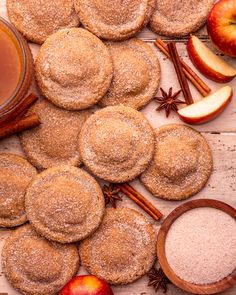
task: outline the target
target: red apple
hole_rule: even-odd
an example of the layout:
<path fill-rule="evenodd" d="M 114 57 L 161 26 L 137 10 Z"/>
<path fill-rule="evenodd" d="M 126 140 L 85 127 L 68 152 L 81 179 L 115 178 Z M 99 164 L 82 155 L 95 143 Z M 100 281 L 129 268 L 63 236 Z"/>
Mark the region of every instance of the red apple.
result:
<path fill-rule="evenodd" d="M 208 33 L 213 43 L 225 54 L 236 58 L 236 0 L 221 0 L 215 4 L 213 8 L 208 17 L 207 24 Z"/>
<path fill-rule="evenodd" d="M 83 276 L 78 276 L 69 281 L 60 292 L 59 295 L 114 295 L 112 290 L 111 288 L 106 281 L 103 280 L 91 275 L 85 275 Z"/>
<path fill-rule="evenodd" d="M 179 117 L 185 122 L 189 124 L 198 124 L 205 123 L 213 119 L 221 113 L 226 107 L 230 102 L 232 100 L 233 94 L 232 88 L 228 86 L 226 86 L 204 98 L 202 100 L 181 109 L 178 112 Z"/>
<path fill-rule="evenodd" d="M 236 70 L 227 63 L 222 59 L 212 52 L 200 39 L 195 36 L 191 36 L 187 44 L 187 48 L 189 56 L 192 61 L 198 70 L 208 78 L 213 80 L 217 82 L 221 82 L 223 83 L 228 82 L 233 79 L 236 75 Z"/>

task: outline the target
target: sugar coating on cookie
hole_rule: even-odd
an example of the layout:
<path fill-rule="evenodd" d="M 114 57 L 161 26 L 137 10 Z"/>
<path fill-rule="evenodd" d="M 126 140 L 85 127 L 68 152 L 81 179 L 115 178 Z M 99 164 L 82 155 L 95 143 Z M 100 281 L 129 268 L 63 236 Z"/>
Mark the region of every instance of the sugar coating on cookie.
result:
<path fill-rule="evenodd" d="M 174 0 L 176 1 L 168 0 L 157 0 L 156 8 L 152 16 L 149 24 L 151 29 L 158 34 L 167 36 L 178 37 L 184 36 L 196 31 L 202 27 L 206 21 L 208 15 L 214 4 L 215 0 Z"/>
<path fill-rule="evenodd" d="M 110 42 L 106 43 L 110 50 L 113 61 L 114 73 L 111 85 L 108 91 L 99 103 L 102 106 L 116 105 L 121 104 L 132 107 L 136 109 L 140 109 L 150 102 L 157 92 L 160 80 L 160 67 L 158 59 L 149 45 L 142 41 L 134 38 L 123 42 Z"/>
<path fill-rule="evenodd" d="M 80 24 L 78 16 L 75 11 L 73 3 L 73 0 L 53 0 L 55 1 L 47 0 L 42 1 L 40 0 L 7 0 L 7 6 L 8 16 L 10 20 L 19 31 L 29 40 L 33 42 L 41 44 L 45 41 L 48 36 L 63 28 L 77 27 Z"/>
<path fill-rule="evenodd" d="M 76 245 L 72 244 L 63 245 L 59 243 L 51 242 L 37 234 L 29 224 L 28 224 L 16 229 L 5 242 L 2 253 L 2 260 L 3 272 L 8 280 L 14 288 L 27 295 L 52 295 L 57 294 L 60 290 L 77 272 L 79 268 L 79 257 Z"/>
<path fill-rule="evenodd" d="M 104 220 L 99 228 L 93 235 L 81 242 L 79 249 L 80 256 L 83 266 L 92 274 L 102 278 L 114 285 L 131 283 L 144 275 L 152 266 L 155 260 L 155 250 L 156 238 L 152 227 L 140 213 L 132 209 L 121 207 L 115 209 L 112 208 L 106 209 Z"/>
<path fill-rule="evenodd" d="M 27 217 L 25 211 L 25 198 L 26 190 L 29 184 L 32 180 L 37 174 L 36 169 L 25 159 L 20 156 L 11 154 L 7 154 L 3 153 L 5 154 L 0 154 L 0 227 L 12 227 L 20 225 L 27 221 Z"/>
<path fill-rule="evenodd" d="M 103 217 L 105 207 L 103 194 L 99 185 L 93 177 L 83 170 L 75 167 L 62 165 L 48 169 L 39 174 L 28 188 L 25 202 L 27 215 L 30 222 L 37 232 L 48 239 L 63 243 L 68 243 L 78 241 L 85 238 L 97 229 L 101 222 Z"/>
<path fill-rule="evenodd" d="M 213 167 L 213 163 L 211 150 L 205 138 L 198 132 L 191 128 L 184 125 L 171 124 L 169 125 L 165 125 L 156 130 L 156 144 L 154 157 L 146 171 L 141 175 L 140 180 L 151 193 L 160 198 L 171 200 L 181 200 L 186 199 L 200 191 L 204 187 L 212 172 Z"/>
<path fill-rule="evenodd" d="M 43 99 L 35 103 L 27 114 L 36 113 L 39 115 L 41 123 L 38 127 L 21 133 L 20 138 L 21 145 L 29 161 L 39 169 L 43 169 L 59 165 L 70 165 L 79 166 L 81 163 L 81 159 L 78 147 L 78 139 L 80 131 L 84 123 L 92 113 L 92 110 L 69 111 L 59 108 L 47 100 Z"/>
<path fill-rule="evenodd" d="M 116 183 L 125 182 L 133 179 L 143 172 L 147 167 L 153 156 L 154 150 L 154 135 L 152 127 L 144 116 L 139 112 L 132 108 L 121 105 L 107 107 L 96 112 L 90 116 L 83 126 L 80 135 L 79 144 L 80 154 L 83 162 L 89 169 L 93 173 L 97 176 L 105 180 Z"/>
<path fill-rule="evenodd" d="M 104 96 L 110 85 L 113 73 L 112 60 L 108 48 L 95 36 L 86 30 L 79 28 L 61 30 L 49 37 L 45 42 L 40 49 L 36 60 L 36 64 L 35 68 L 38 85 L 43 95 L 53 103 L 59 107 L 70 110 L 79 110 L 88 108 L 96 103 Z"/>
<path fill-rule="evenodd" d="M 155 0 L 132 0 L 134 1 L 126 0 L 102 0 L 104 1 L 96 0 L 75 0 L 75 8 L 78 14 L 81 21 L 85 27 L 87 29 L 99 37 L 103 39 L 115 41 L 127 39 L 134 36 L 138 32 L 147 24 L 155 8 Z"/>

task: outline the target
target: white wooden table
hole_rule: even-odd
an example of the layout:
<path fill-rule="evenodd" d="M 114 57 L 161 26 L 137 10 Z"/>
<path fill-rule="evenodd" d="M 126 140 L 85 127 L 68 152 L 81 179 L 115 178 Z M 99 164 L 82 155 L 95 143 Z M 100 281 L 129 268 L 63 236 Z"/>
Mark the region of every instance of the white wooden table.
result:
<path fill-rule="evenodd" d="M 215 120 L 206 124 L 193 127 L 202 132 L 207 139 L 213 151 L 214 163 L 214 171 L 206 187 L 198 194 L 190 199 L 207 198 L 213 198 L 227 203 L 232 206 L 236 207 L 236 99 L 234 99 L 224 112 Z M 137 36 L 150 44 L 160 60 L 162 73 L 161 80 L 161 87 L 167 90 L 172 87 L 176 90 L 180 89 L 173 66 L 158 49 L 156 49 L 152 42 L 158 37 L 146 28 Z M 127 286 L 117 287 L 113 288 L 115 295 L 147 295 L 162 294 L 162 289 L 156 293 L 151 287 L 147 287 L 147 278 L 145 277 L 136 282 Z M 153 101 L 146 107 L 142 111 L 154 127 L 158 127 L 164 124 L 175 123 L 182 123 L 174 113 L 167 119 L 164 112 L 155 112 L 157 104 Z M 156 207 L 162 211 L 165 216 L 169 214 L 173 209 L 184 202 L 171 202 L 158 199 L 149 194 L 141 184 L 136 180 L 131 184 L 152 202 Z M 17 137 L 14 136 L 8 139 L 0 141 L 0 151 L 23 154 Z M 6 293 L 10 295 L 18 295 L 21 293 L 15 291 L 8 283 L 3 274 L 0 265 L 0 295 Z M 188 58 L 186 48 L 186 39 L 178 40 L 177 46 L 179 53 L 186 62 L 192 66 Z M 171 295 L 180 295 L 189 294 L 170 284 L 168 294 Z M 7 230 L 0 230 L 0 253 L 5 239 L 11 232 Z M 7 19 L 5 0 L 0 0 L 0 16 Z M 218 84 L 206 79 L 199 73 L 199 74 L 213 90 L 219 89 L 222 85 Z M 207 42 L 210 47 L 213 47 L 208 40 L 205 29 L 202 29 L 197 35 Z M 121 206 L 128 206 L 140 210 L 137 206 L 125 197 Z M 236 286 L 221 294 L 228 295 L 236 295 Z M 197 91 L 191 86 L 191 89 L 194 99 L 197 100 L 201 98 Z M 39 46 L 31 43 L 31 47 L 34 55 L 37 53 Z M 236 60 L 228 57 L 222 57 L 236 67 Z M 146 215 L 148 219 L 154 226 L 157 230 L 161 223 L 155 223 L 150 217 Z M 234 90 L 236 96 L 236 79 L 230 83 Z M 81 266 L 80 274 L 85 273 Z"/>

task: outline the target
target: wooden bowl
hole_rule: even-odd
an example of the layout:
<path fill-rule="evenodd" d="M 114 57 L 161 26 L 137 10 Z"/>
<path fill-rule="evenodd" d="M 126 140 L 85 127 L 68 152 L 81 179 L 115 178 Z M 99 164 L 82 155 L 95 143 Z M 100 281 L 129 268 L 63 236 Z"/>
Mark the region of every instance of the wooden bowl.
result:
<path fill-rule="evenodd" d="M 231 216 L 236 219 L 236 210 L 232 207 L 222 202 L 214 200 L 208 199 L 200 199 L 187 202 L 180 206 L 170 213 L 163 223 L 158 234 L 157 245 L 157 254 L 160 265 L 164 272 L 171 282 L 180 288 L 188 292 L 196 294 L 214 294 L 225 290 L 231 287 L 236 284 L 236 268 L 233 273 L 228 276 L 220 281 L 209 284 L 201 285 L 191 283 L 184 280 L 180 278 L 174 273 L 169 264 L 166 257 L 165 248 L 165 243 L 168 232 L 171 226 L 178 217 L 187 211 L 195 208 L 204 207 L 212 207 L 221 210 L 225 212 Z"/>

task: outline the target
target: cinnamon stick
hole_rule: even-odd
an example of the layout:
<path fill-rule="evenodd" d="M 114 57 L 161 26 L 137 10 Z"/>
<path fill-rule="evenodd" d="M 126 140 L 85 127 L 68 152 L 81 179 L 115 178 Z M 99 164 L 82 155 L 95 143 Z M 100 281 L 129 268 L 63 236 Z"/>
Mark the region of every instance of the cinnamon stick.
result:
<path fill-rule="evenodd" d="M 15 113 L 15 118 L 18 117 L 23 116 L 33 104 L 38 98 L 34 93 L 31 93 L 23 99 L 17 107 L 17 109 Z"/>
<path fill-rule="evenodd" d="M 155 220 L 157 221 L 164 216 L 163 215 L 157 208 L 156 208 L 144 197 L 132 187 L 128 184 L 127 183 L 123 184 L 119 184 L 117 185 L 120 189 L 120 191 L 130 198 L 146 212 Z"/>
<path fill-rule="evenodd" d="M 179 56 L 177 50 L 176 46 L 174 42 L 169 42 L 168 45 L 169 53 L 170 55 L 175 68 L 176 72 L 185 100 L 187 105 L 194 103 L 190 90 L 186 77 L 183 71 Z"/>
<path fill-rule="evenodd" d="M 41 123 L 37 114 L 33 114 L 23 118 L 17 119 L 8 123 L 7 123 L 3 126 L 0 127 L 0 139 L 1 139 L 5 138 L 22 131 L 30 129 L 39 125 Z"/>
<path fill-rule="evenodd" d="M 181 63 L 184 70 L 185 68 L 187 72 L 197 81 L 199 85 L 209 93 L 211 90 L 207 84 L 190 68 L 181 58 Z M 159 47 L 156 45 L 160 44 L 168 54 L 170 59 L 170 57 L 168 47 L 166 43 L 160 39 L 157 39 L 155 43 L 156 46 Z"/>
<path fill-rule="evenodd" d="M 21 117 L 27 112 L 30 107 L 38 98 L 35 94 L 32 93 L 27 96 L 17 105 L 15 110 L 8 115 L 4 121 L 0 122 L 0 127 L 5 126 L 6 123 L 14 120 Z"/>
<path fill-rule="evenodd" d="M 207 85 L 206 84 L 192 69 L 181 59 L 180 61 L 185 75 L 190 82 L 191 80 L 191 82 L 199 92 L 199 93 L 205 97 L 206 96 L 211 92 L 211 88 Z M 154 44 L 171 60 L 168 47 L 166 43 L 162 40 L 161 39 L 157 39 Z"/>

